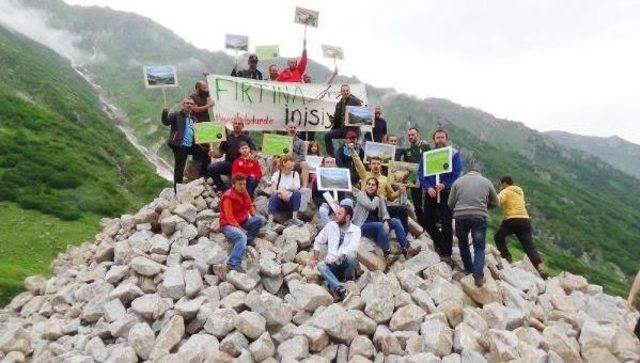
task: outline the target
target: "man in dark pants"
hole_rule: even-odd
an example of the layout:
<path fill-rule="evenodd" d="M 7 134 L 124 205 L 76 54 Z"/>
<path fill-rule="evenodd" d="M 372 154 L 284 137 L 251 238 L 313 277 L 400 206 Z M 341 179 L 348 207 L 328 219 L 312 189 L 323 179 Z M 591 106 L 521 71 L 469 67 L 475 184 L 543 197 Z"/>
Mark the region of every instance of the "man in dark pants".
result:
<path fill-rule="evenodd" d="M 198 81 L 195 85 L 195 92 L 189 97 L 195 102 L 195 106 L 193 108 L 192 113 L 195 117 L 197 123 L 210 121 L 209 109 L 213 107 L 215 103 L 210 97 L 207 82 L 203 81 Z M 200 174 L 202 176 L 206 175 L 206 171 L 211 162 L 211 158 L 209 155 L 209 149 L 208 145 L 199 145 L 198 147 L 202 148 L 202 152 L 200 152 L 201 159 L 196 160 L 201 163 Z"/>
<path fill-rule="evenodd" d="M 452 159 L 452 172 L 440 174 L 440 183 L 436 185 L 436 180 L 435 176 L 424 177 L 424 173 L 422 156 L 420 159 L 418 172 L 421 188 L 427 191 L 423 212 L 424 216 L 424 225 L 427 232 L 433 240 L 436 251 L 444 258 L 450 260 L 452 252 L 453 235 L 452 224 L 452 213 L 447 204 L 451 187 L 455 181 L 459 178 L 462 170 L 462 161 L 459 151 L 454 149 Z M 437 129 L 432 136 L 435 148 L 441 148 L 446 146 L 448 141 L 448 133 L 443 129 Z M 436 225 L 439 221 L 442 231 L 439 230 Z M 440 195 L 440 202 L 437 201 L 438 192 Z"/>
<path fill-rule="evenodd" d="M 365 135 L 365 140 L 372 141 L 380 143 L 384 142 L 385 138 L 387 134 L 387 124 L 385 119 L 381 117 L 382 113 L 382 109 L 381 106 L 376 106 L 374 110 L 374 124 L 371 133 L 367 132 Z"/>
<path fill-rule="evenodd" d="M 263 79 L 262 73 L 257 69 L 258 61 L 258 57 L 254 54 L 250 54 L 248 60 L 249 67 L 250 68 L 238 71 L 237 66 L 238 68 L 237 61 L 231 73 L 231 76 L 250 79 L 259 80 Z"/>
<path fill-rule="evenodd" d="M 503 220 L 499 228 L 494 235 L 494 239 L 496 246 L 500 252 L 502 257 L 511 263 L 512 257 L 507 247 L 506 237 L 512 234 L 516 235 L 529 259 L 544 280 L 548 277 L 548 273 L 540 256 L 533 243 L 531 222 L 525 204 L 524 191 L 518 186 L 514 185 L 512 177 L 508 176 L 501 177 L 501 185 L 502 189 L 498 195 L 503 213 Z"/>
<path fill-rule="evenodd" d="M 252 152 L 251 157 L 251 161 L 255 156 L 255 146 L 248 133 L 243 132 L 244 125 L 244 121 L 240 119 L 235 119 L 233 122 L 233 130 L 231 133 L 227 132 L 227 140 L 222 142 L 219 149 L 221 153 L 225 153 L 225 157 L 224 160 L 218 161 L 209 166 L 207 170 L 207 176 L 212 178 L 215 186 L 218 192 L 224 192 L 227 188 L 221 177 L 223 175 L 228 175 L 231 173 L 233 161 L 241 155 L 239 150 L 241 142 L 246 142 L 249 146 Z"/>
<path fill-rule="evenodd" d="M 333 139 L 343 138 L 347 129 L 344 124 L 346 111 L 346 106 L 362 106 L 362 101 L 355 96 L 351 94 L 350 86 L 346 84 L 342 84 L 340 90 L 342 98 L 336 105 L 333 117 L 333 122 L 330 131 L 327 132 L 324 137 L 325 145 L 328 155 L 335 157 L 333 145 Z"/>
<path fill-rule="evenodd" d="M 423 140 L 417 128 L 415 127 L 410 127 L 407 132 L 407 136 L 409 143 L 409 147 L 401 151 L 401 157 L 402 161 L 413 163 L 420 163 L 423 153 L 430 150 L 429 144 Z M 410 189 L 411 196 L 415 211 L 418 224 L 419 223 L 426 231 L 426 224 L 425 224 L 423 207 L 424 203 L 424 190 L 419 187 Z"/>
<path fill-rule="evenodd" d="M 494 187 L 488 179 L 483 176 L 476 170 L 472 170 L 454 182 L 450 191 L 447 203 L 456 220 L 456 234 L 460 251 L 460 255 L 466 271 L 473 274 L 475 285 L 479 287 L 486 283 L 483 270 L 485 265 L 485 248 L 488 213 L 488 209 L 497 206 L 498 198 Z M 468 238 L 470 232 L 474 249 L 473 260 L 470 251 Z"/>
<path fill-rule="evenodd" d="M 174 156 L 174 191 L 176 191 L 176 185 L 183 182 L 185 165 L 188 155 L 191 154 L 195 160 L 202 160 L 204 157 L 205 150 L 194 143 L 195 130 L 194 128 L 195 118 L 192 113 L 195 103 L 191 98 L 185 98 L 182 102 L 182 107 L 181 111 L 169 113 L 168 105 L 164 105 L 161 116 L 161 120 L 164 125 L 171 127 L 170 134 L 167 144 L 172 149 Z"/>

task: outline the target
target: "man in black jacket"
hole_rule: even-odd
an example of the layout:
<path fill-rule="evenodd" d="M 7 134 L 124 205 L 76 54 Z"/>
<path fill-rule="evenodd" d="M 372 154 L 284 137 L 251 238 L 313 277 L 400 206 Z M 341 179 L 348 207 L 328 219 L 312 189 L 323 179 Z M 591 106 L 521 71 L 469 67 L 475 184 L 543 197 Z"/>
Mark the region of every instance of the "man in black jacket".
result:
<path fill-rule="evenodd" d="M 215 103 L 210 97 L 207 81 L 197 81 L 195 85 L 195 92 L 189 97 L 196 103 L 192 110 L 192 114 L 196 117 L 196 122 L 206 122 L 210 121 L 209 109 L 213 107 Z M 212 161 L 208 154 L 209 150 L 209 146 L 207 144 L 198 146 L 204 150 L 201 154 L 202 159 L 197 160 L 201 165 L 199 172 L 200 176 L 204 176 L 208 167 Z"/>
<path fill-rule="evenodd" d="M 348 84 L 343 84 L 340 91 L 342 98 L 336 105 L 333 117 L 333 122 L 331 128 L 331 130 L 326 133 L 324 139 L 327 152 L 330 156 L 334 156 L 333 139 L 339 138 L 343 138 L 345 134 L 346 128 L 344 124 L 347 106 L 362 106 L 362 101 L 355 96 L 351 94 L 350 87 Z"/>
<path fill-rule="evenodd" d="M 207 176 L 212 178 L 218 192 L 222 192 L 227 189 L 227 188 L 221 177 L 223 175 L 229 175 L 232 169 L 232 165 L 235 159 L 240 156 L 240 145 L 244 142 L 248 144 L 252 152 L 251 159 L 255 156 L 253 152 L 255 152 L 256 148 L 248 133 L 243 132 L 244 122 L 242 119 L 235 119 L 233 122 L 233 132 L 227 132 L 226 141 L 221 142 L 219 149 L 221 153 L 225 153 L 225 158 L 210 165 L 207 170 Z"/>
<path fill-rule="evenodd" d="M 237 71 L 237 62 L 231 73 L 231 76 L 251 79 L 258 80 L 262 80 L 262 73 L 257 69 L 258 57 L 254 54 L 249 55 L 248 63 L 249 67 L 248 69 Z"/>
<path fill-rule="evenodd" d="M 203 160 L 206 150 L 195 144 L 195 130 L 194 126 L 196 119 L 192 113 L 195 103 L 191 98 L 185 98 L 182 102 L 182 107 L 181 111 L 169 113 L 168 106 L 165 104 L 162 111 L 161 120 L 163 124 L 171 127 L 170 135 L 167 144 L 172 149 L 174 156 L 174 192 L 176 189 L 176 185 L 183 182 L 185 164 L 189 154 L 193 155 L 195 160 Z"/>
<path fill-rule="evenodd" d="M 374 124 L 371 132 L 367 132 L 365 135 L 365 140 L 370 141 L 378 142 L 379 143 L 383 143 L 387 134 L 387 125 L 386 121 L 382 116 L 382 106 L 376 106 L 374 110 Z"/>

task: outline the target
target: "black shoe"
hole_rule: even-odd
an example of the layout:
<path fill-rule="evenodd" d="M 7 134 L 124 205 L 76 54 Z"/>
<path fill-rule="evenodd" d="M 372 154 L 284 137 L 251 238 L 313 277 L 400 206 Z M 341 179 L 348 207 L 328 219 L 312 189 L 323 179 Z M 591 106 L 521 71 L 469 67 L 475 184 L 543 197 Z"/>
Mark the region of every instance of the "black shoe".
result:
<path fill-rule="evenodd" d="M 338 298 L 338 301 L 344 301 L 348 299 L 350 295 L 350 294 L 347 289 L 343 286 L 342 285 L 337 287 L 335 292 Z"/>
<path fill-rule="evenodd" d="M 476 287 L 482 287 L 486 281 L 485 277 L 482 277 L 478 278 L 474 276 L 474 282 Z"/>

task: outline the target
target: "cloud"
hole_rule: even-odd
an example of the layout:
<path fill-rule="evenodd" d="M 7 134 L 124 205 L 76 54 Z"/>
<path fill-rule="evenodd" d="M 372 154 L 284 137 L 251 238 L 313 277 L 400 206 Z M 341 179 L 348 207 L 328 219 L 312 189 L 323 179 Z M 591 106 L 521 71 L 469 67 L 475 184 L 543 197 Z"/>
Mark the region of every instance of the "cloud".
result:
<path fill-rule="evenodd" d="M 0 0 L 0 24 L 50 48 L 62 56 L 70 60 L 75 64 L 81 63 L 89 59 L 89 55 L 76 46 L 82 39 L 79 35 L 63 30 L 53 28 L 48 25 L 48 16 L 44 12 L 24 7 L 11 0 Z"/>

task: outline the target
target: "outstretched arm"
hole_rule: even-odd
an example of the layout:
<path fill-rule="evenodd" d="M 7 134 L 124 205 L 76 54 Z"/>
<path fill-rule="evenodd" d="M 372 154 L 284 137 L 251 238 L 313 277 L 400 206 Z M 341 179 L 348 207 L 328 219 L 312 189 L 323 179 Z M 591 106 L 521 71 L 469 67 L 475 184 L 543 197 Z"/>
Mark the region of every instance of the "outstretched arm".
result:
<path fill-rule="evenodd" d="M 297 69 L 300 75 L 304 74 L 304 72 L 305 72 L 308 60 L 307 55 L 306 44 L 305 47 L 303 50 L 302 55 L 299 62 L 298 61 Z"/>

